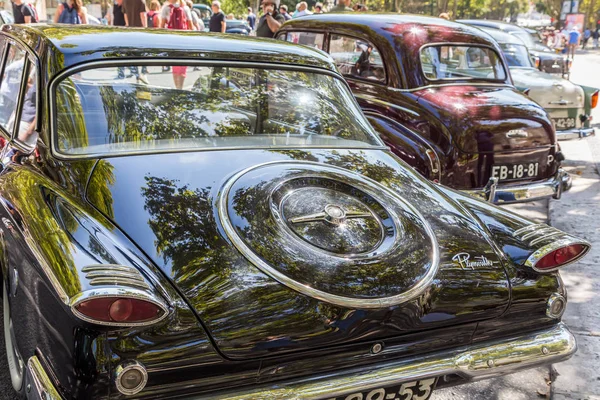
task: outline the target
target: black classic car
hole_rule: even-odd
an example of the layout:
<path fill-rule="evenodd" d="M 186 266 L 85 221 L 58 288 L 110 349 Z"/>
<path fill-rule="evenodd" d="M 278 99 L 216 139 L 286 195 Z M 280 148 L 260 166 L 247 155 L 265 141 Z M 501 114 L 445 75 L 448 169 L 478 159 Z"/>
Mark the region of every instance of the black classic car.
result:
<path fill-rule="evenodd" d="M 0 259 L 2 268 L 4 329 L 12 386 L 29 399 L 222 398 L 245 399 L 427 399 L 436 387 L 455 385 L 567 359 L 577 350 L 574 338 L 561 319 L 567 295 L 557 269 L 584 256 L 590 244 L 544 224 L 537 224 L 475 198 L 431 183 L 394 156 L 373 131 L 332 60 L 325 53 L 283 42 L 189 32 L 82 26 L 35 25 L 4 26 L 0 34 L 2 111 L 0 133 L 2 139 L 0 185 Z M 146 79 L 137 79 L 141 67 L 147 67 Z"/>
<path fill-rule="evenodd" d="M 536 40 L 530 30 L 516 25 L 492 20 L 457 20 L 457 22 L 464 23 L 469 25 L 499 30 L 519 38 L 527 47 L 535 67 L 543 72 L 559 75 L 569 80 L 570 74 L 571 61 L 563 55 L 557 53 L 552 49 Z"/>
<path fill-rule="evenodd" d="M 515 88 L 501 49 L 493 39 L 479 29 L 436 18 L 390 14 L 346 14 L 314 14 L 286 22 L 278 33 L 278 39 L 316 47 L 329 53 L 348 82 L 362 109 L 373 126 L 393 152 L 428 179 L 497 203 L 529 201 L 545 197 L 560 198 L 562 192 L 571 186 L 571 178 L 559 166 L 564 158 L 556 143 L 556 133 L 544 109 Z"/>

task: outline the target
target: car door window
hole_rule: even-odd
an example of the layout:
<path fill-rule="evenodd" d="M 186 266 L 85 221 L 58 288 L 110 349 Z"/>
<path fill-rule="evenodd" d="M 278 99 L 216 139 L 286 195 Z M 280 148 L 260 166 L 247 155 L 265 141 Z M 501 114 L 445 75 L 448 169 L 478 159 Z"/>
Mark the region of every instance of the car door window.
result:
<path fill-rule="evenodd" d="M 27 81 L 23 103 L 18 127 L 16 140 L 27 148 L 34 147 L 38 137 L 38 135 L 35 129 L 37 112 L 37 70 L 34 61 L 30 60 L 27 75 Z"/>
<path fill-rule="evenodd" d="M 9 45 L 8 53 L 0 85 L 0 125 L 9 135 L 13 130 L 16 120 L 16 113 L 25 60 L 25 52 L 21 49 L 13 45 Z"/>
<path fill-rule="evenodd" d="M 286 35 L 285 40 L 292 43 L 304 45 L 322 50 L 323 50 L 324 34 L 319 33 L 307 32 L 290 32 Z"/>
<path fill-rule="evenodd" d="M 341 73 L 346 76 L 377 81 L 385 81 L 385 70 L 380 53 L 374 45 L 365 40 L 353 38 L 341 35 L 332 35 L 330 41 L 329 48 L 329 52 Z"/>

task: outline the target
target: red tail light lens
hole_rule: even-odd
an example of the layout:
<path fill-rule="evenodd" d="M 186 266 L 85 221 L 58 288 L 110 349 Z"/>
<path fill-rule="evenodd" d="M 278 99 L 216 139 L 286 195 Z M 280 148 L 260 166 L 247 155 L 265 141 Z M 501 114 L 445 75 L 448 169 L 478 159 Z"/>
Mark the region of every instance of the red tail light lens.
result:
<path fill-rule="evenodd" d="M 598 105 L 599 95 L 599 91 L 596 91 L 592 94 L 591 99 L 591 107 L 592 109 L 596 107 Z"/>
<path fill-rule="evenodd" d="M 581 244 L 573 244 L 568 246 L 557 249 L 546 255 L 542 258 L 535 264 L 535 268 L 541 270 L 547 270 L 554 269 L 572 261 L 579 257 L 583 253 L 586 251 L 587 247 Z"/>
<path fill-rule="evenodd" d="M 540 65 L 540 59 L 536 57 L 534 61 L 535 65 L 535 68 L 539 69 Z"/>
<path fill-rule="evenodd" d="M 152 302 L 134 298 L 114 297 L 100 297 L 82 301 L 74 307 L 79 313 L 86 317 L 90 322 L 99 323 L 126 325 L 131 324 L 145 324 L 153 322 L 160 319 L 164 316 L 165 312 L 162 308 Z"/>

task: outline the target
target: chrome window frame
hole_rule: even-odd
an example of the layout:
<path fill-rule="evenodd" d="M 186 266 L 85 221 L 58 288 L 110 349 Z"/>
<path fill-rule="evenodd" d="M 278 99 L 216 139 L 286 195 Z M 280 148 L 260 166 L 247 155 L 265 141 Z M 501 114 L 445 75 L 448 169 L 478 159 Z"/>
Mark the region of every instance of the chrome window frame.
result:
<path fill-rule="evenodd" d="M 328 149 L 338 149 L 342 148 L 366 150 L 386 150 L 387 147 L 373 129 L 364 133 L 373 139 L 374 144 L 369 144 L 365 142 L 363 146 L 282 146 L 229 146 L 217 147 L 169 149 L 150 151 L 135 151 L 115 153 L 98 153 L 72 154 L 61 152 L 57 146 L 58 139 L 57 128 L 57 107 L 56 96 L 53 96 L 59 84 L 67 77 L 81 71 L 98 68 L 135 65 L 140 66 L 167 65 L 172 66 L 183 65 L 188 66 L 223 67 L 225 63 L 221 60 L 208 60 L 202 61 L 173 58 L 155 59 L 130 58 L 121 60 L 116 59 L 95 61 L 80 64 L 64 70 L 52 78 L 46 92 L 50 115 L 50 147 L 52 155 L 58 160 L 75 160 L 99 159 L 138 155 L 208 151 L 251 150 Z M 339 80 L 348 91 L 351 100 L 358 111 L 363 112 L 348 84 L 340 74 L 334 71 L 318 67 L 271 63 L 263 63 L 239 61 L 230 61 L 225 65 L 229 67 L 252 68 L 267 70 L 283 70 L 314 73 L 328 75 Z M 370 127 L 366 117 L 362 114 L 366 124 Z"/>
<path fill-rule="evenodd" d="M 418 57 L 420 68 L 420 72 L 425 81 L 435 84 L 468 82 L 467 83 L 475 82 L 482 83 L 486 82 L 498 84 L 510 84 L 510 75 L 508 67 L 506 64 L 501 52 L 492 46 L 478 43 L 454 42 L 434 42 L 432 43 L 428 43 L 420 47 L 418 51 Z M 450 78 L 440 79 L 431 79 L 426 76 L 423 68 L 423 64 L 421 60 L 421 52 L 428 47 L 438 47 L 440 46 L 456 46 L 475 47 L 487 49 L 494 52 L 501 65 L 505 75 L 503 79 L 491 79 L 475 77 L 470 78 L 468 77 Z"/>

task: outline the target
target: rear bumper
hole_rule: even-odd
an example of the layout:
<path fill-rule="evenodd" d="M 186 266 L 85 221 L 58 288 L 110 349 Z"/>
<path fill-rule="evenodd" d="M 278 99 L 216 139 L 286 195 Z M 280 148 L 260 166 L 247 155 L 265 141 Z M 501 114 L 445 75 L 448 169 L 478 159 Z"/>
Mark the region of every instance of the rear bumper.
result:
<path fill-rule="evenodd" d="M 552 197 L 559 200 L 563 191 L 570 189 L 573 180 L 565 170 L 559 169 L 555 176 L 548 180 L 523 184 L 508 184 L 504 186 L 498 185 L 496 178 L 491 178 L 487 185 L 483 189 L 475 190 L 467 190 L 465 192 L 475 197 L 497 204 L 504 204 L 526 202 Z"/>
<path fill-rule="evenodd" d="M 580 128 L 578 129 L 573 129 L 561 131 L 556 131 L 557 139 L 560 140 L 564 140 L 582 138 L 590 136 L 595 136 L 595 128 Z"/>
<path fill-rule="evenodd" d="M 214 394 L 194 398 L 227 399 L 269 399 L 308 399 L 329 398 L 415 380 L 452 375 L 458 375 L 466 381 L 471 381 L 489 378 L 515 372 L 519 370 L 562 361 L 568 359 L 577 349 L 575 338 L 564 323 L 560 323 L 550 328 L 518 336 L 430 354 L 409 359 L 390 361 L 377 365 L 346 370 L 323 375 L 304 378 L 293 381 L 246 388 L 233 392 Z M 26 393 L 27 399 L 59 400 L 61 398 L 37 357 L 33 356 L 28 361 L 26 383 L 30 389 Z"/>
<path fill-rule="evenodd" d="M 314 377 L 309 377 L 290 382 L 267 385 L 238 391 L 194 398 L 229 399 L 325 399 L 397 384 L 404 382 L 456 374 L 470 381 L 498 376 L 524 369 L 566 360 L 576 351 L 577 345 L 574 337 L 564 324 L 560 323 L 553 327 L 545 330 L 516 337 L 484 343 L 469 347 L 446 351 L 406 360 L 389 362 L 371 367 L 366 367 Z"/>

